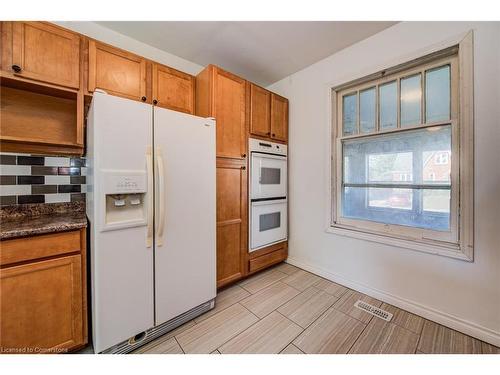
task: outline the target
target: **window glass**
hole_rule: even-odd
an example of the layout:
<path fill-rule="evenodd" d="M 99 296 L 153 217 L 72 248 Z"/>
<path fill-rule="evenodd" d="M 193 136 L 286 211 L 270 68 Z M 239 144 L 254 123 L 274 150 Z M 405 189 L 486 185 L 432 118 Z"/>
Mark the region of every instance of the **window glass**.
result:
<path fill-rule="evenodd" d="M 260 184 L 267 185 L 271 185 L 280 184 L 280 178 L 281 170 L 278 168 L 270 168 L 262 167 L 261 169 Z"/>
<path fill-rule="evenodd" d="M 261 232 L 273 229 L 279 228 L 281 225 L 281 213 L 279 212 L 275 212 L 273 213 L 263 214 L 259 216 L 259 231 Z"/>
<path fill-rule="evenodd" d="M 343 97 L 343 135 L 352 135 L 357 133 L 356 129 L 357 119 L 357 94 L 350 94 L 352 95 L 347 95 Z"/>
<path fill-rule="evenodd" d="M 384 130 L 398 127 L 397 126 L 397 83 L 398 82 L 395 81 L 379 86 L 379 109 L 380 129 Z"/>
<path fill-rule="evenodd" d="M 368 89 L 360 92 L 360 129 L 361 133 L 367 133 L 375 131 L 376 101 L 376 92 L 375 87 L 372 88 Z"/>
<path fill-rule="evenodd" d="M 450 229 L 450 197 L 449 190 L 423 190 L 424 200 L 423 210 L 418 210 L 413 202 L 418 201 L 417 197 L 421 195 L 423 189 L 376 188 L 366 187 L 344 187 L 343 192 L 342 211 L 345 218 L 364 220 L 388 224 L 392 224 L 441 231 L 446 231 Z M 368 204 L 364 203 L 368 200 Z"/>
<path fill-rule="evenodd" d="M 400 80 L 401 88 L 401 95 L 400 99 L 401 103 L 401 126 L 416 125 L 421 124 L 421 98 L 422 94 L 421 89 L 421 74 L 419 74 L 405 78 Z"/>
<path fill-rule="evenodd" d="M 425 108 L 426 114 L 426 123 L 448 120 L 450 119 L 450 69 L 449 65 L 447 65 L 439 68 L 427 71 L 425 75 L 425 100 L 426 104 Z"/>
<path fill-rule="evenodd" d="M 360 219 L 442 231 L 449 230 L 450 225 L 451 155 L 451 125 L 437 127 L 345 140 L 343 144 L 343 156 L 344 164 L 342 198 L 342 215 L 347 218 Z"/>

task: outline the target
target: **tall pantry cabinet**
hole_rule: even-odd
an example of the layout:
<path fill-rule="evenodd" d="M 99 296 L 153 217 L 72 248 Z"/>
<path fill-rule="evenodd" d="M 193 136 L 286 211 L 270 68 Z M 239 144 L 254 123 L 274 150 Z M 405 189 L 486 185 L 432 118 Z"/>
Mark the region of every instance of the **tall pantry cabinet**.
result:
<path fill-rule="evenodd" d="M 247 161 L 247 143 L 246 80 L 210 64 L 196 78 L 196 115 L 207 117 L 214 117 L 216 121 L 217 183 L 217 286 L 220 287 L 239 279 L 246 275 L 246 260 L 248 228 Z"/>

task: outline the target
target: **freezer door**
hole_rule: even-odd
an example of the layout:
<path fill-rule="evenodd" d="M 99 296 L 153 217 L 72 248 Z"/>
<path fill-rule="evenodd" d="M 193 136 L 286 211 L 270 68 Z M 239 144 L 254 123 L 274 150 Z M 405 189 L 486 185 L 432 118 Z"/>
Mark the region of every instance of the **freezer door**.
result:
<path fill-rule="evenodd" d="M 91 224 L 91 259 L 93 334 L 94 351 L 100 352 L 154 326 L 153 257 L 153 246 L 147 247 L 147 220 L 134 219 L 128 221 L 126 211 L 130 210 L 130 215 L 141 217 L 142 213 L 136 208 L 143 204 L 145 219 L 152 213 L 153 207 L 148 205 L 153 195 L 152 186 L 152 170 L 148 173 L 147 155 L 152 143 L 152 106 L 141 103 L 96 92 L 93 97 L 88 123 L 89 171 L 88 213 Z M 115 204 L 113 198 L 108 195 L 122 191 L 146 190 L 145 194 L 125 197 L 123 205 Z M 139 205 L 131 201 L 133 197 L 141 200 Z"/>
<path fill-rule="evenodd" d="M 156 325 L 161 324 L 197 306 L 214 298 L 216 294 L 216 190 L 215 121 L 155 107 L 154 112 L 154 139 L 156 182 L 155 201 L 155 291 Z"/>

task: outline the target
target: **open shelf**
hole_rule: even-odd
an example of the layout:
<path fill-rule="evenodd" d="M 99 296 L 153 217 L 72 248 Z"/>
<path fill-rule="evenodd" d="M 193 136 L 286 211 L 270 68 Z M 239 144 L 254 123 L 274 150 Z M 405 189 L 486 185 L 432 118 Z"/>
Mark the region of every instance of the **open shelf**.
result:
<path fill-rule="evenodd" d="M 83 154 L 83 124 L 81 112 L 83 107 L 83 96 L 76 91 L 63 89 L 46 85 L 40 85 L 10 77 L 2 75 L 1 84 L 0 106 L 1 110 L 0 143 L 2 151 L 15 152 L 30 152 L 44 154 Z"/>

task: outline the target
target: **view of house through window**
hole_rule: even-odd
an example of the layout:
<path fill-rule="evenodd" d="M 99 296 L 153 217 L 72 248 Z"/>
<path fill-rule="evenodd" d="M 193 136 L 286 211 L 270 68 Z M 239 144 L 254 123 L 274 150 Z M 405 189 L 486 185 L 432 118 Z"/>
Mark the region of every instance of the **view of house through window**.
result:
<path fill-rule="evenodd" d="M 400 67 L 391 74 L 382 73 L 377 77 L 335 90 L 336 102 L 334 172 L 334 200 L 333 225 L 344 228 L 385 234 L 391 236 L 421 239 L 432 239 L 454 243 L 458 242 L 460 171 L 459 162 L 458 55 L 456 50 L 444 56 L 425 59 L 421 64 L 413 63 L 408 68 Z"/>

